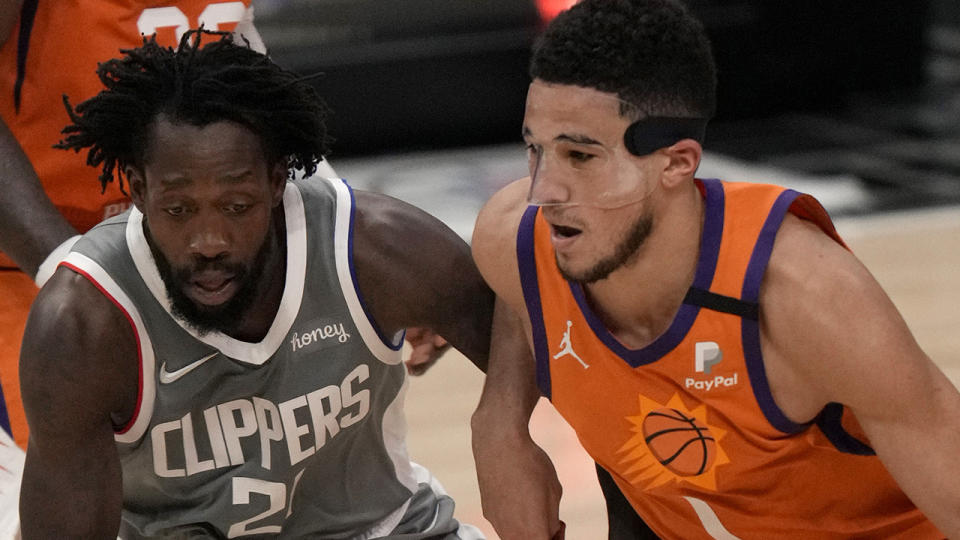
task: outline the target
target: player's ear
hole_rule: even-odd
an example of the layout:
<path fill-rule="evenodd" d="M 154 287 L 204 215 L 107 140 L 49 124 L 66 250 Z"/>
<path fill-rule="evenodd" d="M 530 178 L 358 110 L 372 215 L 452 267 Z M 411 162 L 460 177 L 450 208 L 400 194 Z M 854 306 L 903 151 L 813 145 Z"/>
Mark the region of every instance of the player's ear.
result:
<path fill-rule="evenodd" d="M 688 181 L 694 176 L 702 158 L 702 147 L 700 143 L 692 139 L 683 139 L 668 147 L 663 149 L 669 160 L 663 176 L 663 180 L 668 186 L 677 185 Z"/>
<path fill-rule="evenodd" d="M 140 168 L 129 165 L 124 168 L 123 174 L 126 178 L 131 199 L 134 205 L 143 213 L 145 209 L 146 189 L 145 176 Z"/>

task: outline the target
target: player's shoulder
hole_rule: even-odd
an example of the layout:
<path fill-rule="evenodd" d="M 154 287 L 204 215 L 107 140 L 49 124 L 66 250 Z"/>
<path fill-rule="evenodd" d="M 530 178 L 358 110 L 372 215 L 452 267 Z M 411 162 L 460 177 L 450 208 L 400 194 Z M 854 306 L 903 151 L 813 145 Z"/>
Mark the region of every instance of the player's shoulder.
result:
<path fill-rule="evenodd" d="M 813 222 L 787 214 L 776 236 L 768 265 L 763 278 L 759 300 L 769 329 L 778 328 L 792 334 L 801 328 L 816 329 L 822 334 L 828 333 L 828 328 L 841 328 L 849 326 L 850 319 L 858 317 L 865 306 L 886 309 L 886 295 L 867 269 L 854 254 Z M 778 319 L 781 324 L 774 324 Z"/>
<path fill-rule="evenodd" d="M 784 274 L 799 283 L 824 278 L 830 281 L 844 278 L 846 273 L 860 266 L 855 256 L 843 245 L 817 224 L 809 220 L 787 213 L 776 235 L 770 257 L 769 270 Z"/>
<path fill-rule="evenodd" d="M 481 209 L 476 220 L 472 240 L 472 244 L 475 257 L 485 258 L 489 256 L 497 257 L 503 255 L 503 249 L 514 244 L 517 230 L 524 212 L 528 206 L 526 196 L 529 189 L 529 178 L 524 178 L 510 183 L 494 194 Z"/>
<path fill-rule="evenodd" d="M 466 249 L 466 243 L 447 225 L 438 218 L 417 206 L 385 194 L 355 189 L 354 193 L 354 237 L 370 247 L 384 247 L 390 245 L 415 245 L 420 249 L 440 254 L 454 246 Z M 355 247 L 362 249 L 361 245 Z"/>
<path fill-rule="evenodd" d="M 138 358 L 138 338 L 133 327 L 133 316 L 120 300 L 110 296 L 87 277 L 61 266 L 38 294 L 29 314 L 21 349 L 21 383 L 25 408 L 40 411 L 58 407 L 66 409 L 76 407 L 113 412 L 122 410 L 121 403 L 135 403 L 139 363 L 131 360 Z M 88 377 L 81 374 L 97 374 Z"/>
<path fill-rule="evenodd" d="M 479 212 L 474 228 L 471 246 L 474 259 L 485 280 L 499 295 L 509 297 L 515 291 L 519 291 L 519 275 L 516 254 L 516 238 L 520 223 L 528 204 L 526 198 L 529 188 L 530 178 L 524 178 L 510 183 L 493 195 Z"/>
<path fill-rule="evenodd" d="M 119 301 L 86 276 L 61 266 L 38 294 L 32 306 L 24 336 L 24 349 L 35 345 L 43 352 L 44 357 L 62 356 L 68 358 L 78 353 L 88 354 L 96 353 L 100 356 L 109 356 L 107 352 L 116 352 L 120 350 L 117 346 L 119 341 L 129 341 L 124 337 L 132 338 L 129 314 Z M 49 343 L 57 343 L 58 347 L 50 348 Z"/>

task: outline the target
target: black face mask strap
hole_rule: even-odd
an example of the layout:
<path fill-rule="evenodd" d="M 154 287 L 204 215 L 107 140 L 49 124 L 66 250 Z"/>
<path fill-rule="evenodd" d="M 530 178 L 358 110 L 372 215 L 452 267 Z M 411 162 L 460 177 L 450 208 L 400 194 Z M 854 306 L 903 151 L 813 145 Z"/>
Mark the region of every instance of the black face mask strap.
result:
<path fill-rule="evenodd" d="M 662 148 L 670 146 L 683 139 L 692 139 L 702 143 L 705 136 L 707 119 L 701 118 L 648 117 L 630 124 L 624 135 L 625 146 L 632 155 L 643 156 Z"/>

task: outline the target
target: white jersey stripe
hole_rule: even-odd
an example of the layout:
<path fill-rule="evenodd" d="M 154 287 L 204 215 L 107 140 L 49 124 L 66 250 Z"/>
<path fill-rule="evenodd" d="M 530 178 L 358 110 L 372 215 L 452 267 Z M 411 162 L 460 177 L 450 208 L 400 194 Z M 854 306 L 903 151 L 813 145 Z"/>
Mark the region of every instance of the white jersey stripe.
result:
<path fill-rule="evenodd" d="M 351 269 L 349 242 L 351 230 L 352 197 L 349 189 L 345 183 L 338 179 L 324 179 L 333 185 L 337 194 L 337 206 L 335 232 L 336 267 L 343 294 L 352 317 L 365 343 L 371 352 L 384 363 L 392 365 L 400 362 L 401 358 L 399 348 L 402 342 L 400 337 L 394 344 L 385 343 L 380 337 L 370 321 L 360 301 L 357 291 L 358 286 L 354 281 Z"/>
<path fill-rule="evenodd" d="M 154 352 L 149 335 L 138 311 L 128 296 L 102 267 L 91 259 L 77 252 L 71 252 L 61 264 L 66 266 L 86 277 L 123 311 L 133 327 L 140 357 L 140 400 L 125 431 L 115 433 L 115 441 L 122 443 L 134 443 L 144 435 L 152 416 L 155 399 L 155 363 Z"/>
<path fill-rule="evenodd" d="M 260 366 L 269 359 L 284 342 L 300 309 L 306 272 L 306 227 L 302 196 L 294 184 L 288 182 L 283 195 L 286 228 L 287 258 L 285 285 L 278 312 L 266 336 L 258 343 L 243 342 L 215 330 L 200 336 L 188 322 L 173 316 L 168 295 L 143 232 L 143 214 L 135 207 L 131 209 L 126 231 L 127 244 L 137 269 L 154 297 L 180 326 L 196 339 L 220 351 L 233 360 Z"/>
<path fill-rule="evenodd" d="M 729 532 L 723 525 L 714 511 L 705 501 L 689 496 L 683 497 L 689 502 L 697 514 L 706 532 L 712 537 L 717 540 L 740 540 L 736 536 Z"/>

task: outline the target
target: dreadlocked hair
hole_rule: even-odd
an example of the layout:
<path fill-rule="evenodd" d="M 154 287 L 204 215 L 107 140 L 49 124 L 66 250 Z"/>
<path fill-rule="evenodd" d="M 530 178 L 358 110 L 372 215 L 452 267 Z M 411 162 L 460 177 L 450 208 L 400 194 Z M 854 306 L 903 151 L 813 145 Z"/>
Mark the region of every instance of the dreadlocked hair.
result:
<path fill-rule="evenodd" d="M 63 99 L 72 124 L 61 130 L 65 137 L 54 147 L 79 151 L 88 147 L 87 165 L 102 168 L 99 178 L 102 190 L 117 176 L 119 187 L 124 190 L 123 171 L 127 166 L 143 167 L 151 127 L 161 114 L 172 122 L 202 126 L 221 121 L 232 121 L 245 126 L 260 137 L 268 164 L 285 163 L 291 177 L 298 168 L 308 176 L 315 172 L 317 164 L 328 152 L 329 138 L 324 124 L 328 109 L 316 91 L 305 78 L 279 67 L 264 55 L 236 43 L 231 33 L 206 31 L 202 28 L 185 32 L 176 49 L 158 46 L 155 36 L 144 39 L 143 47 L 121 50 L 123 57 L 100 63 L 96 72 L 105 88 L 97 95 L 73 107 L 65 94 Z M 201 47 L 202 36 L 219 36 L 218 40 Z"/>

